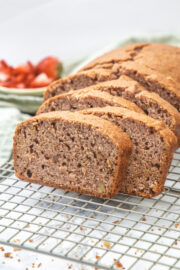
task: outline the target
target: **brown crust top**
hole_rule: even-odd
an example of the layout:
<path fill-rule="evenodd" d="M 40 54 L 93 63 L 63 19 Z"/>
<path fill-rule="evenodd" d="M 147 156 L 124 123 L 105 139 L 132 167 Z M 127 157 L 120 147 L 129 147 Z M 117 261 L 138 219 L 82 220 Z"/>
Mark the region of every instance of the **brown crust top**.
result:
<path fill-rule="evenodd" d="M 157 81 L 161 86 L 169 89 L 174 93 L 180 98 L 180 71 L 179 67 L 180 63 L 180 48 L 175 46 L 171 46 L 166 44 L 156 43 L 139 43 L 125 46 L 121 48 L 114 50 L 103 55 L 94 60 L 80 70 L 80 71 L 87 70 L 97 67 L 101 68 L 106 65 L 111 64 L 111 69 L 114 64 L 118 64 L 121 68 L 121 72 L 125 72 L 129 70 L 136 72 L 144 76 L 147 80 Z"/>
<path fill-rule="evenodd" d="M 151 45 L 148 43 L 136 43 L 138 44 L 133 44 L 127 45 L 117 49 L 115 49 L 104 54 L 98 57 L 86 65 L 82 68 L 79 70 L 82 71 L 89 70 L 94 68 L 103 64 L 113 64 L 118 62 L 118 63 L 126 61 L 132 61 L 136 55 L 137 54 L 145 47 Z"/>
<path fill-rule="evenodd" d="M 55 97 L 50 98 L 43 103 L 40 107 L 37 113 L 37 115 L 46 111 L 46 107 L 50 104 L 59 99 L 69 98 L 73 97 L 79 100 L 82 98 L 86 98 L 90 97 L 95 98 L 93 99 L 99 98 L 106 101 L 108 104 L 109 105 L 113 104 L 121 106 L 127 108 L 136 112 L 142 113 L 144 114 L 143 110 L 139 108 L 136 104 L 130 101 L 120 97 L 114 96 L 106 92 L 93 90 L 90 88 L 88 89 L 84 89 L 73 91 L 71 91 L 67 93 L 55 96 Z"/>

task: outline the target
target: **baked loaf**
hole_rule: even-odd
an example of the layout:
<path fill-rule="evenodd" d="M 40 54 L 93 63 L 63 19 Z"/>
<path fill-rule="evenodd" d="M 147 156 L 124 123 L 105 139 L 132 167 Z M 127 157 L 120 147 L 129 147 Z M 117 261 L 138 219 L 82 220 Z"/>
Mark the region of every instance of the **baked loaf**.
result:
<path fill-rule="evenodd" d="M 180 62 L 180 48 L 164 44 L 152 43 L 142 43 L 140 44 L 135 44 L 124 46 L 124 47 L 107 53 L 102 56 L 97 58 L 81 69 L 81 71 L 102 68 L 106 70 L 111 70 L 115 74 L 125 74 L 131 77 L 141 83 L 148 90 L 155 93 L 159 94 L 162 98 L 166 100 L 171 104 L 180 112 L 180 68 L 179 70 Z"/>
<path fill-rule="evenodd" d="M 163 122 L 151 118 L 145 115 L 133 112 L 123 108 L 115 107 L 105 107 L 103 108 L 94 108 L 82 111 L 85 114 L 92 114 L 112 122 L 115 124 L 128 134 L 133 144 L 133 149 L 127 172 L 127 176 L 124 180 L 120 188 L 120 192 L 146 197 L 152 197 L 157 195 L 163 191 L 164 184 L 173 156 L 173 154 L 177 146 L 177 141 L 176 137 Z"/>
<path fill-rule="evenodd" d="M 82 89 L 82 88 L 97 84 L 97 83 L 115 79 L 119 78 L 119 75 L 114 73 L 109 70 L 101 69 L 94 69 L 92 70 L 74 74 L 58 80 L 49 85 L 44 93 L 44 101 L 51 97 L 68 92 L 72 90 Z"/>
<path fill-rule="evenodd" d="M 113 96 L 110 94 L 106 92 L 91 90 L 85 90 L 81 89 L 83 90 L 72 91 L 68 93 L 56 96 L 49 99 L 42 104 L 37 113 L 37 115 L 42 113 L 54 111 L 76 111 L 88 108 L 110 106 L 115 106 L 128 108 L 133 111 L 145 114 L 144 113 L 137 105 L 130 101 L 124 99 L 120 97 Z"/>
<path fill-rule="evenodd" d="M 122 182 L 126 176 L 127 167 L 132 148 L 132 144 L 127 134 L 121 131 L 121 129 L 108 121 L 104 120 L 92 115 L 84 115 L 79 113 L 65 112 L 51 112 L 53 113 L 42 114 L 22 122 L 17 126 L 14 137 L 13 153 L 15 173 L 17 177 L 23 180 L 54 187 L 70 191 L 84 193 L 103 198 L 108 198 L 113 196 L 118 193 Z"/>
<path fill-rule="evenodd" d="M 117 80 L 109 81 L 98 84 L 93 86 L 87 87 L 86 90 L 95 90 L 107 92 L 111 94 L 111 95 L 123 97 L 124 99 L 129 100 L 133 102 L 138 106 L 149 116 L 155 119 L 165 122 L 168 127 L 173 131 L 178 138 L 180 143 L 180 114 L 175 107 L 163 99 L 155 93 L 148 91 L 136 81 L 125 75 L 123 75 Z"/>

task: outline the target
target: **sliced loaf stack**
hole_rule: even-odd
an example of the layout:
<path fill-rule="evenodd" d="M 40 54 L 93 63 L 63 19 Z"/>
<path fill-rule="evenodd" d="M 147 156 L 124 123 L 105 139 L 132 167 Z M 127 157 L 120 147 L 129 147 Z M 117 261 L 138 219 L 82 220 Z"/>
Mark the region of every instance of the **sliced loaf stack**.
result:
<path fill-rule="evenodd" d="M 126 46 L 103 55 L 90 63 L 77 73 L 66 78 L 60 79 L 49 86 L 44 95 L 44 102 L 38 111 L 37 116 L 18 125 L 14 139 L 14 164 L 16 175 L 21 179 L 77 192 L 84 193 L 103 198 L 109 198 L 120 192 L 146 197 L 154 197 L 163 191 L 164 183 L 175 151 L 180 141 L 180 74 L 178 74 L 178 68 L 180 61 L 180 48 L 161 44 L 151 44 L 145 43 Z"/>

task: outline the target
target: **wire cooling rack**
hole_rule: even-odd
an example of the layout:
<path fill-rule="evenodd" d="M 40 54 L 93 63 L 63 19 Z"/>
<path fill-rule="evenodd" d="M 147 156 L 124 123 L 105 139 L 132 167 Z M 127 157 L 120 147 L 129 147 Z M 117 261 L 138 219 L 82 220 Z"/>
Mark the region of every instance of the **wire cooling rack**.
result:
<path fill-rule="evenodd" d="M 56 189 L 21 181 L 15 177 L 12 162 L 5 163 L 0 169 L 0 243 L 49 255 L 90 266 L 100 269 L 172 269 L 180 269 L 180 150 L 179 148 L 174 157 L 166 183 L 166 187 L 165 192 L 155 198 L 147 199 L 123 194 L 119 194 L 112 199 L 106 200 L 99 199 L 89 196 L 72 193 Z"/>

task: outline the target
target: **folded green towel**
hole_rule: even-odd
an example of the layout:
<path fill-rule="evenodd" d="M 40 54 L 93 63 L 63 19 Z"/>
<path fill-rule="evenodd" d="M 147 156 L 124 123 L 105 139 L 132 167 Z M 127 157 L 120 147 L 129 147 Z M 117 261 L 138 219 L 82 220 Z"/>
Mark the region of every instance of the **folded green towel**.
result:
<path fill-rule="evenodd" d="M 0 121 L 0 166 L 2 166 L 6 161 L 10 159 L 12 152 L 13 136 L 16 125 L 20 122 L 30 117 L 28 116 L 30 115 L 23 114 L 17 109 L 16 108 L 6 107 L 1 107 L 0 109 L 0 116 L 1 114 Z M 0 105 L 1 106 L 1 102 Z"/>
<path fill-rule="evenodd" d="M 25 96 L 9 94 L 0 93 L 0 105 L 1 109 L 3 107 L 16 108 L 23 113 L 27 113 L 34 114 L 37 110 L 41 104 L 43 99 L 42 97 L 34 96 Z"/>

